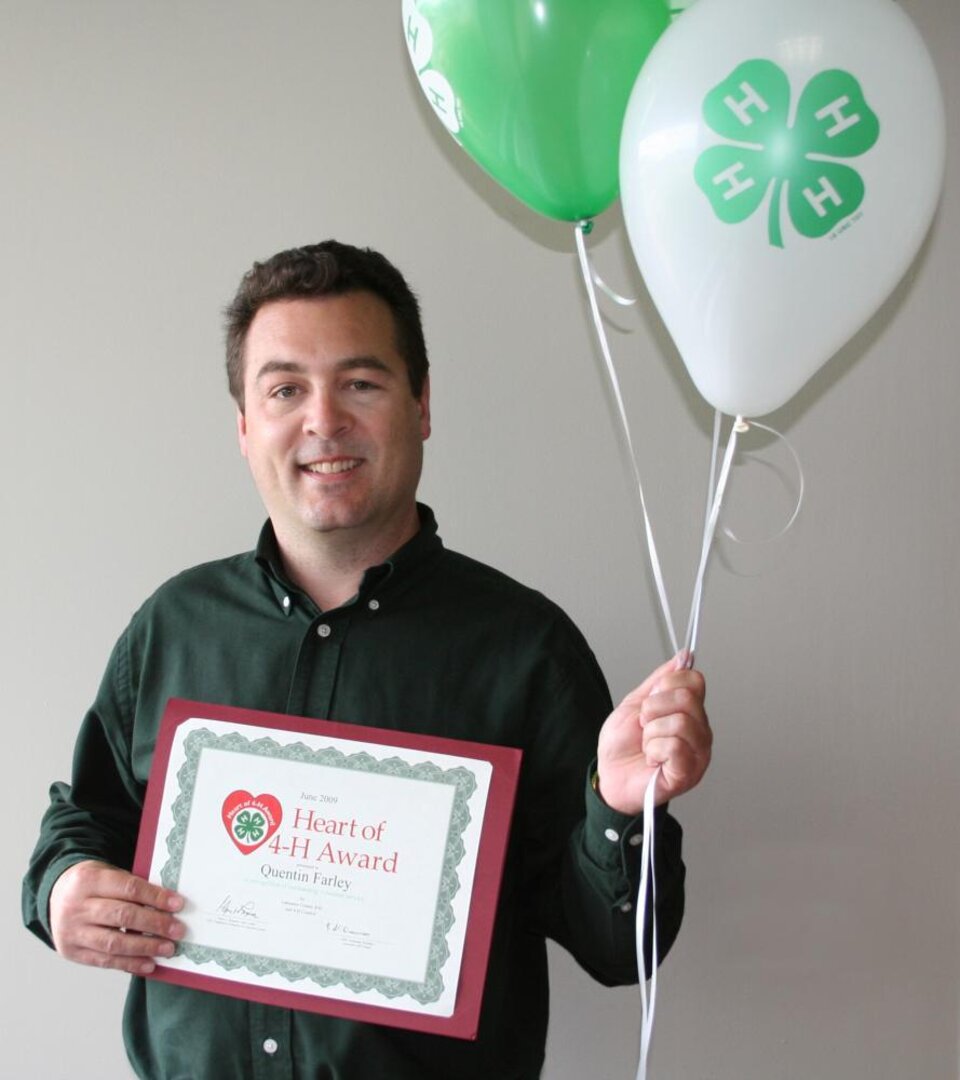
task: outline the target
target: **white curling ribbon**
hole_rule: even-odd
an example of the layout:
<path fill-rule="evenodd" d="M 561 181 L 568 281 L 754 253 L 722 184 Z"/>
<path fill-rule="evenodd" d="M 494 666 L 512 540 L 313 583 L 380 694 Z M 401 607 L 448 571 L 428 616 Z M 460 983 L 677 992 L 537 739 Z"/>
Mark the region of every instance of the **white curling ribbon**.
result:
<path fill-rule="evenodd" d="M 719 410 L 715 410 L 710 456 L 710 464 L 705 508 L 704 513 L 704 531 L 702 541 L 706 538 L 708 524 L 715 496 L 717 479 L 716 475 L 722 422 L 722 414 Z M 692 625 L 688 625 L 687 637 L 695 646 L 699 629 L 699 621 L 702 597 L 698 597 L 695 588 L 692 606 L 695 613 L 692 619 Z"/>
<path fill-rule="evenodd" d="M 646 504 L 641 477 L 622 394 L 600 314 L 592 275 L 584 241 L 583 222 L 575 226 L 575 236 L 581 270 L 593 320 L 605 365 L 606 371 L 615 400 L 617 411 L 638 493 L 644 524 L 648 552 L 662 615 L 674 653 L 680 650 L 654 539 L 652 527 Z"/>
<path fill-rule="evenodd" d="M 591 276 L 595 284 L 610 300 L 619 305 L 625 307 L 634 306 L 637 302 L 637 298 L 630 298 L 618 293 L 602 279 L 595 267 L 591 262 L 590 266 Z"/>
<path fill-rule="evenodd" d="M 708 518 L 713 501 L 716 487 L 716 471 L 723 414 L 719 410 L 715 410 L 714 417 L 707 496 L 704 518 L 705 522 Z"/>
<path fill-rule="evenodd" d="M 737 417 L 730 433 L 724 458 L 717 481 L 712 503 L 705 523 L 701 549 L 701 555 L 694 586 L 693 596 L 684 647 L 691 652 L 695 651 L 702 600 L 703 587 L 708 560 L 731 467 L 742 417 Z"/>
<path fill-rule="evenodd" d="M 799 456 L 792 444 L 782 433 L 767 425 L 751 420 L 746 426 L 750 428 L 758 428 L 772 435 L 781 440 L 792 457 L 796 468 L 799 482 L 797 499 L 794 508 L 785 525 L 778 532 L 766 537 L 745 539 L 738 536 L 728 527 L 724 527 L 722 531 L 724 535 L 734 542 L 742 544 L 761 544 L 773 542 L 783 537 L 795 523 L 801 508 L 805 492 L 805 476 Z"/>
<path fill-rule="evenodd" d="M 637 906 L 636 947 L 642 1009 L 640 1051 L 636 1080 L 646 1080 L 649 1054 L 654 1024 L 659 956 L 656 908 L 656 894 L 654 820 L 656 784 L 663 771 L 658 767 L 649 781 L 644 795 L 643 816 L 643 836 L 641 852 L 641 873 Z M 649 993 L 644 951 L 644 931 L 646 923 L 648 890 L 652 893 L 651 928 L 651 970 L 649 974 Z"/>
<path fill-rule="evenodd" d="M 655 845 L 653 831 L 655 791 L 661 772 L 659 767 L 649 782 L 644 796 L 642 862 L 637 908 L 636 945 L 642 1009 L 640 1051 L 636 1080 L 646 1080 L 655 1013 L 657 985 L 658 953 L 656 911 Z M 581 270 L 593 320 L 636 485 L 645 528 L 648 553 L 664 623 L 675 655 L 680 651 L 658 556 L 625 406 L 599 309 L 594 284 L 597 279 L 587 255 L 584 238 L 585 221 L 575 226 L 575 237 Z M 710 470 L 700 560 L 698 565 L 685 641 L 690 667 L 697 639 L 705 573 L 730 473 L 738 434 L 747 428 L 742 417 L 737 417 L 731 430 L 719 475 L 716 471 L 722 417 L 718 410 L 715 417 Z M 643 949 L 648 891 L 652 900 L 651 921 L 651 970 L 647 980 Z"/>

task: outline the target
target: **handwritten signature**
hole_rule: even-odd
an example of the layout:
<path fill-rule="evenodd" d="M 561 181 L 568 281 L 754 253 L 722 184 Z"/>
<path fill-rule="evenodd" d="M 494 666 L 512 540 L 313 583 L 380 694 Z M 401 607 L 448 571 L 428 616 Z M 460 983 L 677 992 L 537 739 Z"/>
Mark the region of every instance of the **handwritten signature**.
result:
<path fill-rule="evenodd" d="M 229 894 L 218 904 L 215 910 L 217 914 L 229 916 L 257 919 L 256 907 L 254 901 L 248 901 L 237 904 Z"/>

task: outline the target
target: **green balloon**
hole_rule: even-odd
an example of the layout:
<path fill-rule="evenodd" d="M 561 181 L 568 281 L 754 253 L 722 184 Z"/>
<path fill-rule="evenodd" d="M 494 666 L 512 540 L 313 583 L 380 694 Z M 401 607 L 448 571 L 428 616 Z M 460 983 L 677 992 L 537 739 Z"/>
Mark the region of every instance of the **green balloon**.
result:
<path fill-rule="evenodd" d="M 457 142 L 493 177 L 526 205 L 552 218 L 574 221 L 592 218 L 610 205 L 618 195 L 619 141 L 627 101 L 644 59 L 670 21 L 667 0 L 403 0 L 403 25 L 409 53 L 428 101 Z"/>

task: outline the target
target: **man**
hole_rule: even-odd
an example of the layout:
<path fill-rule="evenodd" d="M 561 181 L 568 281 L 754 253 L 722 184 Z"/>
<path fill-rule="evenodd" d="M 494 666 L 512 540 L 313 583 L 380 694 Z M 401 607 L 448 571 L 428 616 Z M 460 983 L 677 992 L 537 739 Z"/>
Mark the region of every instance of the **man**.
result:
<path fill-rule="evenodd" d="M 431 510 L 415 502 L 424 444 L 430 432 L 428 363 L 416 300 L 397 270 L 378 254 L 331 241 L 279 254 L 249 271 L 227 313 L 227 366 L 241 446 L 269 515 L 255 551 L 183 572 L 146 600 L 119 641 L 77 743 L 72 786 L 56 783 L 24 888 L 24 917 L 31 930 L 69 959 L 132 973 L 124 1024 L 127 1052 L 139 1076 L 157 1080 L 192 1078 L 533 1078 L 542 1066 L 547 1016 L 545 936 L 559 941 L 598 979 L 609 984 L 635 981 L 634 921 L 643 792 L 657 765 L 662 769 L 659 804 L 695 786 L 709 762 L 711 736 L 703 708 L 704 680 L 678 658 L 659 668 L 612 713 L 602 674 L 579 632 L 556 606 L 501 574 L 442 547 Z M 182 936 L 181 897 L 129 874 L 159 718 L 170 696 L 521 747 L 524 757 L 477 1041 L 461 1041 L 263 1006 L 145 979 Z M 662 806 L 657 811 L 657 895 L 661 956 L 673 941 L 682 915 L 683 883 L 679 828 Z"/>

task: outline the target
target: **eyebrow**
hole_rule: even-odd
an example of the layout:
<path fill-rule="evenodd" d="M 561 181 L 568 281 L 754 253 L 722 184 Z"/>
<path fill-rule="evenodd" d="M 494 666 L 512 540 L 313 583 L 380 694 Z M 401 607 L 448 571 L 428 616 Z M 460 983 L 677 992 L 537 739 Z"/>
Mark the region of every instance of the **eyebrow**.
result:
<path fill-rule="evenodd" d="M 342 359 L 336 363 L 334 369 L 339 373 L 356 370 L 374 370 L 392 377 L 396 375 L 391 367 L 382 360 L 374 356 L 361 355 Z M 290 361 L 276 359 L 265 362 L 258 370 L 255 381 L 257 382 L 271 374 L 279 372 L 294 374 L 306 374 L 308 370 L 304 365 L 296 361 Z"/>

